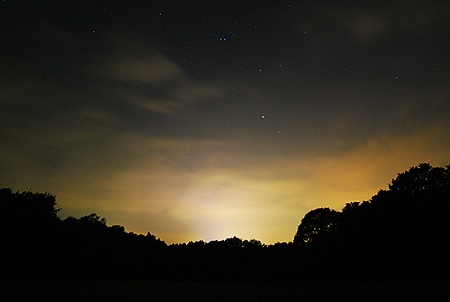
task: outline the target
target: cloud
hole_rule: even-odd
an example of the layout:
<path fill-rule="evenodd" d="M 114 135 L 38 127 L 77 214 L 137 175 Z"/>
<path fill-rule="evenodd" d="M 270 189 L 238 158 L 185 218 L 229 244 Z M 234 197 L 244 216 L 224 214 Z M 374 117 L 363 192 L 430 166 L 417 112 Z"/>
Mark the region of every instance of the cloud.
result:
<path fill-rule="evenodd" d="M 152 97 L 134 92 L 123 94 L 131 103 L 141 108 L 154 112 L 169 115 L 173 115 L 182 116 L 187 110 L 192 108 L 204 101 L 208 101 L 220 99 L 222 96 L 222 90 L 213 84 L 208 84 L 186 79 L 177 82 L 170 86 L 164 88 L 163 97 Z"/>
<path fill-rule="evenodd" d="M 391 179 L 401 172 L 421 162 L 430 162 L 434 165 L 444 165 L 449 159 L 446 153 L 450 144 L 444 128 L 437 125 L 413 134 L 399 136 L 392 133 L 388 133 L 374 138 L 354 149 L 334 156 L 310 158 L 292 157 L 267 162 L 262 157 L 259 165 L 228 168 L 226 157 L 232 157 L 232 154 L 222 151 L 230 147 L 223 143 L 179 140 L 161 142 L 154 145 L 166 151 L 154 157 L 155 152 L 149 152 L 147 162 L 129 170 L 135 178 L 129 178 L 129 188 L 136 187 L 135 192 L 152 192 L 153 195 L 141 196 L 141 210 L 145 211 L 145 200 L 151 200 L 147 206 L 156 209 L 160 205 L 168 223 L 175 223 L 190 230 L 184 240 L 210 240 L 224 238 L 235 235 L 244 238 L 258 238 L 267 243 L 291 240 L 297 226 L 306 212 L 318 207 L 330 207 L 339 210 L 348 202 L 367 200 L 381 188 L 386 188 Z M 186 152 L 191 152 L 192 157 L 200 159 L 194 169 L 186 170 L 183 166 L 186 161 L 184 157 Z M 169 241 L 183 237 L 175 232 L 165 239 Z M 136 207 L 129 202 L 128 207 Z M 211 162 L 205 166 L 204 161 Z"/>
<path fill-rule="evenodd" d="M 166 84 L 177 79 L 178 78 L 183 76 L 184 71 L 172 61 L 160 54 L 153 52 L 153 53 L 142 58 L 137 57 L 136 55 L 130 54 L 123 57 L 120 57 L 112 62 L 110 60 L 107 65 L 108 71 L 111 77 L 127 82 L 140 82 L 146 84 L 153 85 Z"/>
<path fill-rule="evenodd" d="M 49 191 L 58 195 L 58 203 L 63 208 L 62 215 L 83 215 L 96 212 L 107 217 L 110 224 L 123 224 L 130 231 L 142 233 L 150 231 L 168 242 L 221 239 L 235 235 L 244 238 L 257 238 L 267 243 L 292 240 L 296 228 L 304 214 L 317 207 L 331 207 L 339 210 L 348 202 L 368 199 L 400 172 L 421 162 L 443 165 L 450 161 L 446 152 L 449 148 L 448 125 L 443 117 L 432 121 L 419 120 L 425 107 L 431 112 L 446 112 L 446 91 L 426 102 L 421 101 L 423 97 L 411 98 L 389 109 L 395 118 L 391 123 L 407 125 L 408 131 L 396 132 L 379 129 L 355 144 L 345 137 L 358 123 L 350 123 L 346 119 L 330 120 L 340 137 L 333 137 L 352 147 L 305 153 L 298 146 L 304 143 L 310 149 L 322 147 L 317 141 L 327 136 L 321 135 L 315 142 L 313 131 L 309 134 L 310 141 L 301 140 L 303 136 L 293 132 L 289 139 L 300 139 L 277 149 L 269 132 L 279 133 L 270 122 L 270 114 L 275 114 L 277 105 L 273 105 L 263 124 L 248 120 L 249 112 L 255 112 L 255 121 L 261 122 L 259 111 L 273 96 L 260 89 L 241 83 L 230 84 L 222 80 L 199 80 L 191 76 L 174 62 L 152 48 L 119 43 L 117 48 L 92 69 L 91 77 L 98 77 L 100 84 L 75 93 L 66 88 L 20 83 L 1 91 L 6 109 L 1 116 L 15 115 L 14 127 L 3 121 L 1 134 L 10 143 L 0 148 L 0 155 L 5 159 L 0 168 L 6 180 L 4 185 L 23 190 Z M 201 135 L 180 135 L 177 131 L 158 135 L 153 126 L 141 130 L 126 114 L 131 109 L 141 108 L 151 113 L 180 118 L 193 112 L 188 123 L 198 123 L 195 129 Z M 216 120 L 220 106 L 210 111 L 211 115 L 197 119 L 203 112 L 196 112 L 195 107 L 231 97 L 243 102 L 229 111 L 242 123 L 230 134 L 211 135 L 207 119 Z M 390 23 L 377 14 L 369 15 L 354 14 L 360 39 L 373 38 L 389 30 Z M 114 111 L 115 105 L 124 105 Z M 12 114 L 17 108 L 20 114 Z"/>
<path fill-rule="evenodd" d="M 349 31 L 354 37 L 357 40 L 364 42 L 370 41 L 374 39 L 387 32 L 389 25 L 387 21 L 379 16 L 361 13 L 361 14 L 356 15 L 351 19 L 349 21 Z"/>
<path fill-rule="evenodd" d="M 58 195 L 58 203 L 63 208 L 62 215 L 84 215 L 94 212 L 107 217 L 110 224 L 126 225 L 128 231 L 143 233 L 150 231 L 170 243 L 201 239 L 206 240 L 221 239 L 235 235 L 247 239 L 256 238 L 268 243 L 291 240 L 302 217 L 309 211 L 318 207 L 330 207 L 339 210 L 348 202 L 367 200 L 399 173 L 421 162 L 429 162 L 434 165 L 444 165 L 450 162 L 447 151 L 450 144 L 446 121 L 440 121 L 412 132 L 405 133 L 385 132 L 371 138 L 352 149 L 333 154 L 299 154 L 275 158 L 249 149 L 242 155 L 242 142 L 203 139 L 159 137 L 135 133 L 118 128 L 112 135 L 110 126 L 121 121 L 109 112 L 81 110 L 77 116 L 83 127 L 70 129 L 44 122 L 45 131 L 31 132 L 21 131 L 10 134 L 19 139 L 1 150 L 1 157 L 6 159 L 0 168 L 8 181 L 1 184 L 20 190 L 48 191 Z M 51 165 L 42 158 L 37 161 L 35 155 L 42 151 L 49 152 L 46 157 L 60 162 L 60 165 Z M 55 127 L 54 137 L 48 137 L 48 129 Z M 66 134 L 78 139 L 65 139 Z M 246 141 L 250 146 L 259 142 Z"/>
<path fill-rule="evenodd" d="M 182 116 L 183 112 L 197 105 L 201 102 L 220 99 L 223 95 L 223 90 L 213 82 L 196 80 L 172 60 L 155 49 L 137 42 L 144 39 L 131 40 L 120 36 L 111 39 L 112 53 L 100 58 L 101 63 L 92 69 L 93 75 L 104 79 L 102 84 L 103 88 L 114 96 L 126 101 L 130 104 L 149 111 L 160 114 Z"/>
<path fill-rule="evenodd" d="M 450 15 L 450 4 L 440 1 L 427 0 L 429 1 L 397 1 L 393 3 L 389 1 L 376 7 L 366 8 L 362 6 L 353 10 L 348 19 L 348 29 L 355 39 L 361 42 L 367 43 L 392 34 L 405 33 L 416 35 L 422 35 L 428 32 L 437 26 L 447 23 Z"/>
<path fill-rule="evenodd" d="M 396 174 L 422 162 L 429 162 L 434 165 L 440 166 L 450 163 L 450 158 L 446 151 L 450 145 L 450 141 L 446 134 L 446 127 L 437 124 L 413 133 L 402 135 L 388 132 L 373 138 L 354 149 L 335 157 L 326 157 L 318 158 L 315 162 L 310 187 L 315 199 L 319 202 L 318 198 L 323 198 L 322 203 L 339 208 L 347 202 L 364 200 L 369 198 L 382 188 L 387 188 L 387 185 Z"/>
<path fill-rule="evenodd" d="M 106 102 L 97 108 L 90 95 L 93 91 L 82 91 L 75 95 L 66 90 L 49 86 L 37 88 L 31 83 L 7 93 L 8 101 L 4 101 L 7 111 L 2 113 L 5 118 L 11 115 L 21 122 L 12 127 L 3 120 L 1 135 L 10 138 L 0 149 L 0 155 L 5 159 L 0 166 L 0 170 L 5 177 L 1 184 L 17 190 L 49 191 L 58 195 L 58 203 L 63 209 L 60 215 L 84 215 L 94 212 L 107 217 L 110 224 L 126 225 L 127 230 L 142 233 L 150 231 L 170 243 L 201 239 L 206 240 L 221 239 L 235 235 L 247 239 L 256 238 L 268 243 L 291 240 L 302 217 L 309 211 L 318 207 L 330 207 L 340 210 L 347 202 L 367 200 L 381 188 L 385 188 L 395 174 L 421 162 L 429 162 L 434 165 L 443 165 L 450 162 L 447 152 L 450 146 L 448 135 L 446 91 L 438 92 L 422 102 L 422 96 L 407 100 L 409 106 L 394 106 L 391 110 L 397 124 L 408 125 L 408 131 L 399 131 L 397 126 L 388 131 L 383 128 L 350 147 L 305 153 L 299 148 L 294 152 L 268 147 L 267 134 L 271 127 L 264 128 L 259 124 L 252 130 L 247 126 L 239 127 L 233 137 L 182 135 L 157 135 L 151 131 L 129 127 L 127 115 L 107 109 Z M 183 113 L 190 106 L 216 92 L 214 85 L 188 78 L 184 75 L 157 86 L 161 89 L 184 94 L 184 98 L 174 98 L 173 103 L 181 105 L 171 110 L 170 114 Z M 233 90 L 222 83 L 220 87 L 250 102 L 264 97 L 264 91 L 237 84 Z M 47 112 L 49 105 L 58 106 L 62 99 L 70 103 L 69 109 Z M 424 109 L 441 114 L 431 120 L 419 120 Z M 106 86 L 116 98 L 119 93 L 126 93 L 125 86 L 118 85 L 117 90 L 112 90 L 112 80 Z M 130 102 L 144 96 L 143 90 L 138 90 L 125 100 Z M 340 130 L 344 139 L 349 127 L 359 125 L 350 124 Z M 287 144 L 287 150 L 303 143 L 294 141 Z M 308 148 L 322 148 L 315 140 Z M 245 103 L 245 111 L 252 109 L 251 104 Z M 23 101 L 16 103 L 14 100 L 36 100 L 30 103 Z M 75 102 L 76 98 L 83 100 L 78 106 Z M 20 108 L 20 114 L 14 113 L 14 108 Z M 127 84 L 133 85 L 134 80 L 128 80 Z M 294 134 L 291 139 L 302 137 Z"/>
<path fill-rule="evenodd" d="M 438 33 L 441 28 L 449 26 L 450 4 L 444 1 L 433 0 L 417 1 L 402 0 L 401 1 L 378 1 L 373 3 L 365 1 L 343 3 L 339 4 L 335 2 L 314 2 L 298 5 L 297 11 L 293 15 L 290 24 L 301 40 L 313 43 L 316 48 L 314 51 L 319 52 L 318 57 L 328 58 L 331 54 L 327 48 L 335 49 L 342 49 L 348 42 L 347 37 L 350 36 L 361 45 L 370 45 L 374 42 L 400 34 L 408 36 L 413 35 L 417 38 L 416 34 L 422 36 Z"/>

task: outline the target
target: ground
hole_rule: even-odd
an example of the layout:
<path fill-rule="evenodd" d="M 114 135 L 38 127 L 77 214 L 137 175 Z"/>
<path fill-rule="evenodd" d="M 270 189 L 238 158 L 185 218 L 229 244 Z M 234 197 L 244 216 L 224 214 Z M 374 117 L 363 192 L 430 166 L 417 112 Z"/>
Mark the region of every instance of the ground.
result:
<path fill-rule="evenodd" d="M 450 297 L 450 290 L 447 283 L 339 283 L 280 282 L 167 282 L 141 281 L 101 281 L 97 280 L 67 281 L 42 280 L 38 281 L 2 282 L 0 288 L 1 296 L 0 301 L 47 301 L 81 301 L 85 302 L 94 301 L 98 302 L 105 301 L 208 301 L 332 301 L 448 301 Z"/>

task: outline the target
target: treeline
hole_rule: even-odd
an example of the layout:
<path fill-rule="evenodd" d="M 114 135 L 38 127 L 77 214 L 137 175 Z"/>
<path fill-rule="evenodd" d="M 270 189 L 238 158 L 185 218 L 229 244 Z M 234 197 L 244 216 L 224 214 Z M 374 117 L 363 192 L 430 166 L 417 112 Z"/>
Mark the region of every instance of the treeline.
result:
<path fill-rule="evenodd" d="M 304 216 L 292 241 L 266 245 L 257 239 L 245 240 L 235 237 L 219 241 L 200 241 L 168 245 L 150 233 L 143 235 L 125 231 L 124 227 L 119 225 L 107 226 L 107 220 L 94 213 L 78 218 L 73 217 L 59 218 L 56 197 L 50 193 L 15 192 L 7 188 L 0 189 L 1 234 L 2 250 L 6 252 L 2 258 L 2 278 L 66 278 L 181 280 L 228 280 L 267 281 L 271 280 L 344 281 L 440 280 L 449 278 L 447 272 L 450 267 L 448 258 L 449 250 L 450 165 L 445 167 L 433 167 L 428 164 L 421 164 L 398 175 L 389 185 L 388 190 L 381 190 L 368 201 L 347 203 L 341 211 L 324 208 L 314 209 Z"/>
<path fill-rule="evenodd" d="M 368 201 L 347 203 L 340 212 L 327 208 L 315 209 L 306 214 L 298 228 L 293 242 L 297 246 L 310 250 L 318 257 L 329 259 L 338 264 L 338 269 L 347 271 L 346 277 L 352 279 L 395 279 L 440 280 L 449 278 L 446 273 L 450 267 L 449 255 L 450 223 L 450 165 L 443 167 L 433 167 L 428 164 L 421 164 L 397 175 L 389 185 L 388 190 L 381 190 Z"/>

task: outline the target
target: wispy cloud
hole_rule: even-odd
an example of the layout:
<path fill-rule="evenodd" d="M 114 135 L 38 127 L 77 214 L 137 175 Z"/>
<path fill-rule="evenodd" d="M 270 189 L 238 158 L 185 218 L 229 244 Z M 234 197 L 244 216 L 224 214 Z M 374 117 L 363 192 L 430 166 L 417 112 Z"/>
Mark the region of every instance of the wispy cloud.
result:
<path fill-rule="evenodd" d="M 113 42 L 112 53 L 100 59 L 101 63 L 92 69 L 92 73 L 103 79 L 104 88 L 133 105 L 152 112 L 169 115 L 180 115 L 186 110 L 204 101 L 220 99 L 223 93 L 222 89 L 213 82 L 196 80 L 173 61 L 150 46 L 146 46 L 122 37 L 116 37 Z"/>
<path fill-rule="evenodd" d="M 160 54 L 154 51 L 153 53 L 142 57 L 136 57 L 136 54 L 124 54 L 124 56 L 112 60 L 108 60 L 105 67 L 107 68 L 106 72 L 113 78 L 128 82 L 136 82 L 151 85 L 167 84 L 167 83 L 175 80 L 178 78 L 183 76 L 184 71 L 172 61 Z"/>

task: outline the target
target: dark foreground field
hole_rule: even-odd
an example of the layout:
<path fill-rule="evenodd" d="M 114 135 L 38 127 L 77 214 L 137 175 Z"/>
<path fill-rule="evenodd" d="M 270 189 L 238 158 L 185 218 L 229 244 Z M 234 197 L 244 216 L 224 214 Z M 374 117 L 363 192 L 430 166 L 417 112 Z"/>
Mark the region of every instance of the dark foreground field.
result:
<path fill-rule="evenodd" d="M 2 282 L 0 289 L 0 301 L 81 301 L 85 302 L 94 301 L 122 301 L 253 301 L 450 301 L 450 290 L 447 283 L 322 283 L 296 282 L 164 282 L 142 281 L 44 281 Z"/>

